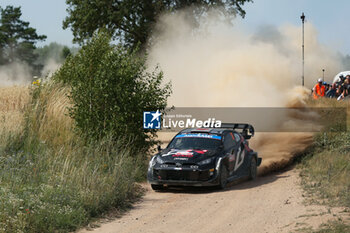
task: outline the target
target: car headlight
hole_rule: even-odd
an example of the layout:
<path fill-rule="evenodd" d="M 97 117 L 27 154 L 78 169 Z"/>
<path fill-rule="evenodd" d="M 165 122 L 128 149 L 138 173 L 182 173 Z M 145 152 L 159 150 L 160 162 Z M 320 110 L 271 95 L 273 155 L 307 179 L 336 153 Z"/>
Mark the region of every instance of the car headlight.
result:
<path fill-rule="evenodd" d="M 158 155 L 156 158 L 156 162 L 160 164 L 163 164 L 164 162 Z"/>
<path fill-rule="evenodd" d="M 208 159 L 203 160 L 199 162 L 198 161 L 198 165 L 204 165 L 208 164 L 212 162 L 212 158 L 208 158 Z"/>

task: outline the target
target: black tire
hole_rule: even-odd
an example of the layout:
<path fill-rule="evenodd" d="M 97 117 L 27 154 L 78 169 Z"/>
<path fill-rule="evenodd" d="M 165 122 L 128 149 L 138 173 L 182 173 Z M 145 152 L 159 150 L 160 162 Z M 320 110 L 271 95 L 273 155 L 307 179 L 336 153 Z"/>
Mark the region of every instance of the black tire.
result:
<path fill-rule="evenodd" d="M 151 184 L 152 189 L 155 191 L 160 191 L 165 189 L 163 185 L 161 185 Z"/>
<path fill-rule="evenodd" d="M 255 157 L 252 157 L 251 161 L 250 166 L 249 176 L 250 180 L 255 180 L 257 177 L 257 162 Z"/>
<path fill-rule="evenodd" d="M 218 186 L 219 189 L 225 189 L 226 185 L 227 185 L 227 181 L 228 173 L 226 166 L 222 165 L 220 167 L 219 182 L 220 182 Z"/>

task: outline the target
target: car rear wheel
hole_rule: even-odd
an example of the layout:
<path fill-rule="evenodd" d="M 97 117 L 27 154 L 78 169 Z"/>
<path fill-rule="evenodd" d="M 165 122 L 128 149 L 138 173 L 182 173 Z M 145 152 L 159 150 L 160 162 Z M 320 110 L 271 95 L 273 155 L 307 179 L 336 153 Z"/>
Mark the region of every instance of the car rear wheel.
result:
<path fill-rule="evenodd" d="M 165 189 L 163 185 L 161 185 L 151 184 L 152 189 L 155 191 L 160 191 Z"/>
<path fill-rule="evenodd" d="M 251 180 L 255 180 L 257 176 L 257 162 L 254 156 L 251 160 L 250 169 L 250 173 L 249 177 Z"/>
<path fill-rule="evenodd" d="M 228 173 L 226 166 L 222 165 L 221 164 L 220 171 L 220 176 L 219 176 L 220 178 L 219 179 L 220 183 L 218 187 L 221 189 L 225 189 L 226 185 L 227 185 L 227 181 Z"/>

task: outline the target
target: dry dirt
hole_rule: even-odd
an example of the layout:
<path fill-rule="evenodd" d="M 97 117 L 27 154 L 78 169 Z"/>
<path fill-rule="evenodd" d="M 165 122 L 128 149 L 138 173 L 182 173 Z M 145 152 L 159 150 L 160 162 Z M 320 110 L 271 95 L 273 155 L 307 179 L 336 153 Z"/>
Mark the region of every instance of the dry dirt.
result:
<path fill-rule="evenodd" d="M 147 190 L 144 198 L 122 217 L 109 221 L 104 220 L 98 228 L 81 230 L 80 232 L 100 232 L 105 233 L 120 232 L 144 232 L 148 233 L 163 232 L 220 232 L 224 233 L 231 232 L 291 232 L 304 228 L 318 228 L 320 224 L 324 223 L 331 219 L 346 218 L 350 217 L 340 208 L 329 208 L 325 206 L 313 205 L 306 205 L 303 191 L 300 185 L 299 173 L 295 168 L 281 173 L 274 173 L 261 177 L 254 181 L 247 181 L 237 184 L 232 184 L 223 191 L 193 188 L 168 190 L 164 192 L 153 192 L 148 184 L 142 184 Z"/>

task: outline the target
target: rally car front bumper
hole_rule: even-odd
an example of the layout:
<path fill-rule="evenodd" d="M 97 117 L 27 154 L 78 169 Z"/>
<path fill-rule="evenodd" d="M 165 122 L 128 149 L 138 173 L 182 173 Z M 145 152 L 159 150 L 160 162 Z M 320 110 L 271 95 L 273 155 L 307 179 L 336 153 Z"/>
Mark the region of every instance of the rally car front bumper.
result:
<path fill-rule="evenodd" d="M 205 170 L 189 168 L 167 168 L 155 167 L 148 170 L 147 179 L 150 184 L 162 185 L 166 184 L 169 185 L 192 186 L 215 186 L 219 184 L 218 171 L 214 168 L 205 169 Z"/>

